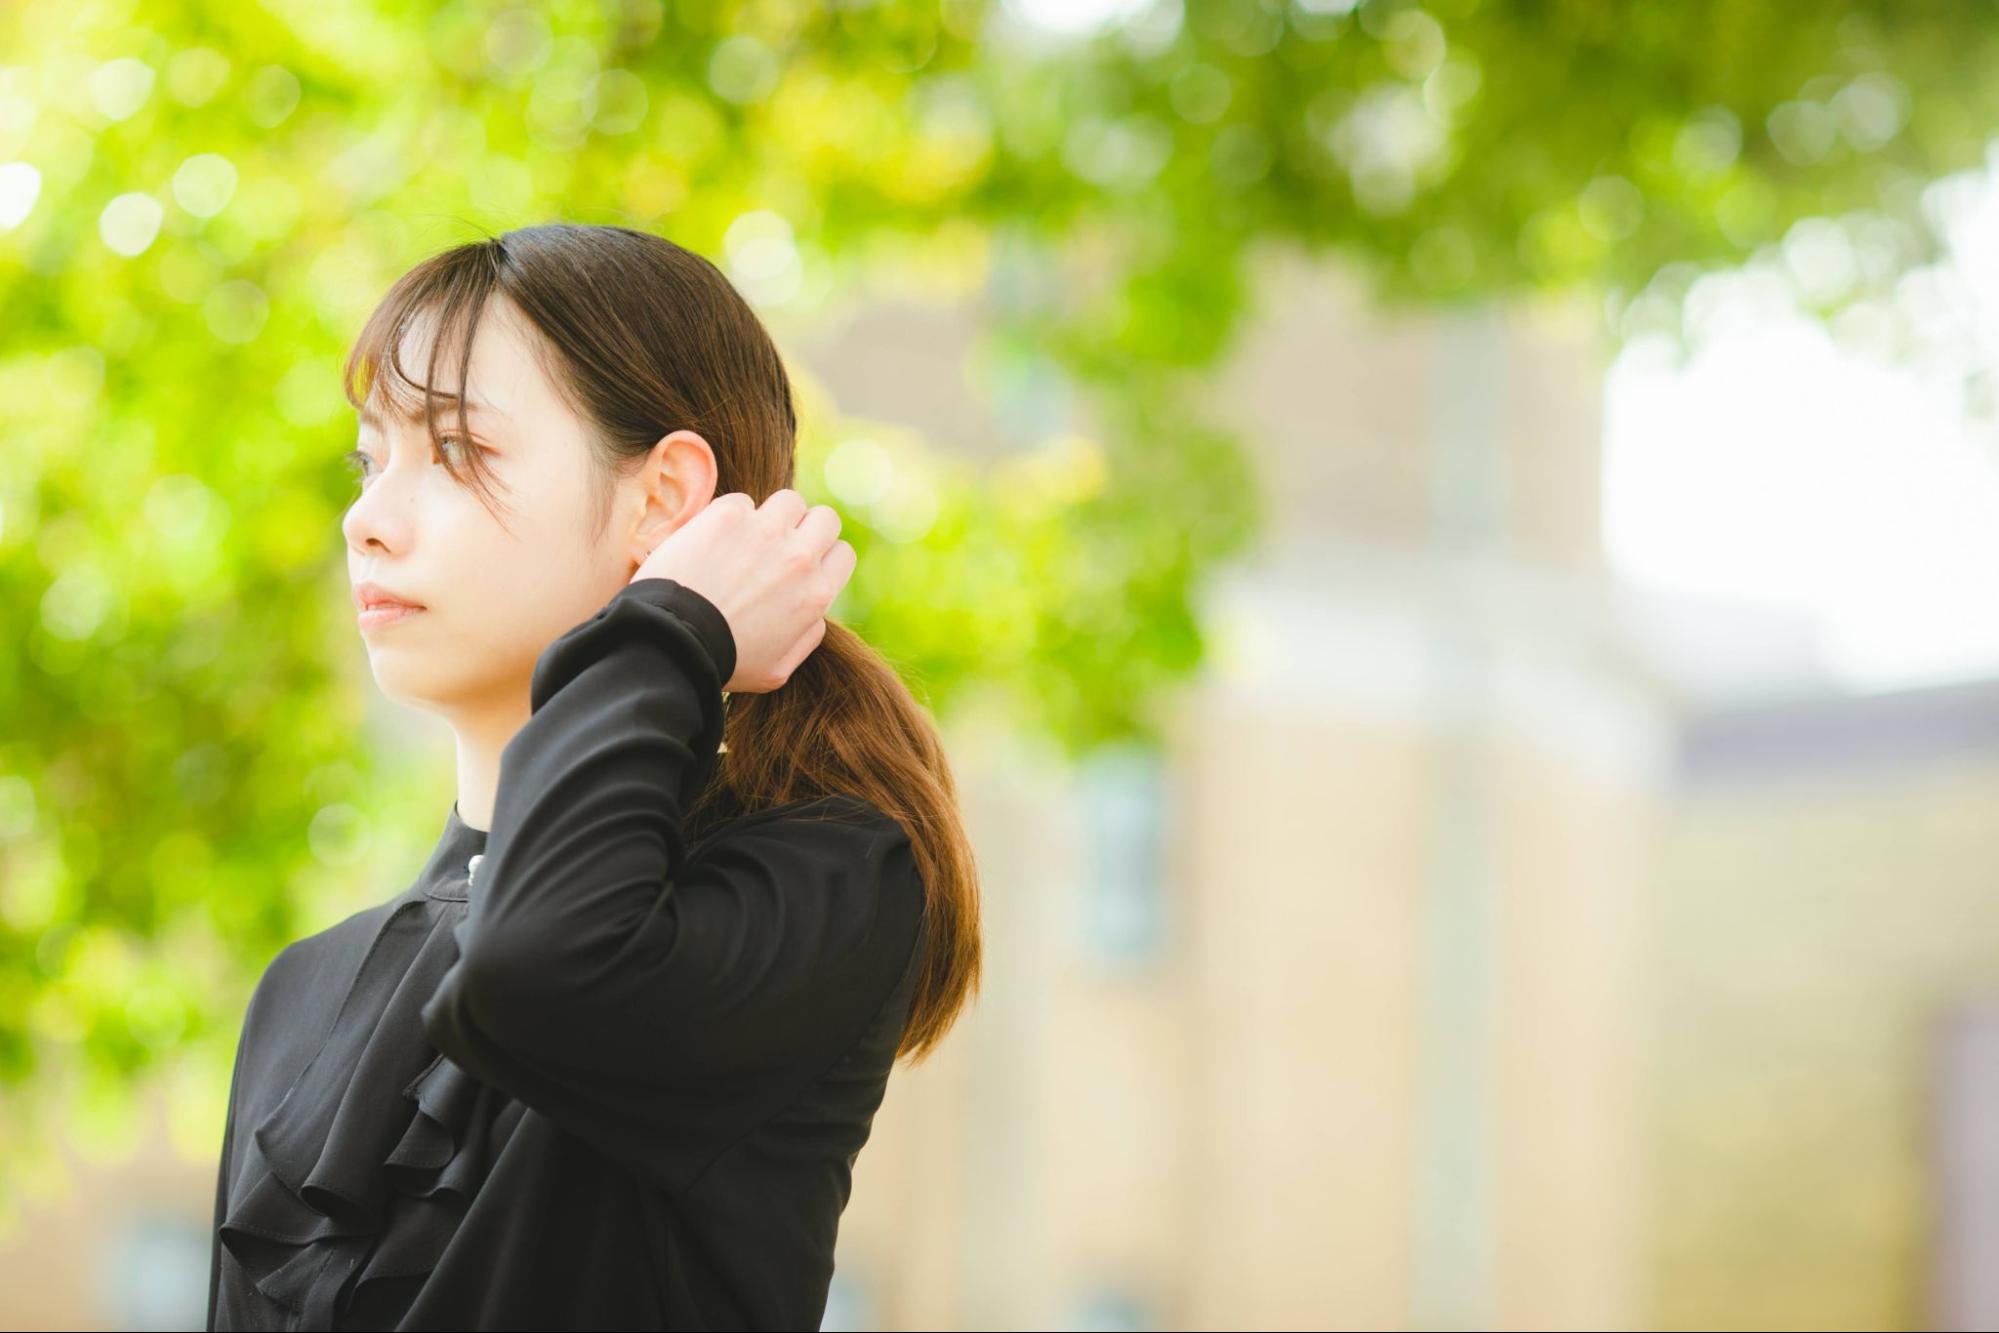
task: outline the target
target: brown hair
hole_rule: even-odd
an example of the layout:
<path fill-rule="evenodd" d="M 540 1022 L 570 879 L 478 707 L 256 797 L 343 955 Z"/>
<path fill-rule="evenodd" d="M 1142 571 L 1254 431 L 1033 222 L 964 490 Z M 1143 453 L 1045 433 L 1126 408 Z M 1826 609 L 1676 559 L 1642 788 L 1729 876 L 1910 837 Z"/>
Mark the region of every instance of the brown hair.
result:
<path fill-rule="evenodd" d="M 750 306 L 711 261 L 664 238 L 622 226 L 552 223 L 525 227 L 453 247 L 420 262 L 391 286 L 358 337 L 343 370 L 343 390 L 357 409 L 367 401 L 383 372 L 423 394 L 420 414 L 434 444 L 442 444 L 435 404 L 456 400 L 459 431 L 470 434 L 464 401 L 434 386 L 441 349 L 454 338 L 460 348 L 457 385 L 465 386 L 474 328 L 496 290 L 527 316 L 540 366 L 591 432 L 599 501 L 592 540 L 602 537 L 618 479 L 674 429 L 696 430 L 714 448 L 718 495 L 741 490 L 758 502 L 793 483 L 797 422 L 790 381 L 775 345 Z M 978 986 L 982 957 L 977 868 L 959 813 L 953 775 L 931 719 L 883 655 L 829 616 L 823 639 L 775 692 L 730 694 L 715 775 L 689 815 L 691 824 L 719 809 L 744 814 L 839 792 L 863 797 L 900 823 L 912 841 L 925 892 L 925 957 L 898 1054 L 921 1060 L 951 1026 Z M 437 315 L 427 374 L 419 385 L 405 375 L 397 354 L 408 325 L 430 311 Z M 480 449 L 441 450 L 448 470 L 492 505 L 494 479 Z M 401 412 L 414 421 L 419 412 L 390 385 Z"/>

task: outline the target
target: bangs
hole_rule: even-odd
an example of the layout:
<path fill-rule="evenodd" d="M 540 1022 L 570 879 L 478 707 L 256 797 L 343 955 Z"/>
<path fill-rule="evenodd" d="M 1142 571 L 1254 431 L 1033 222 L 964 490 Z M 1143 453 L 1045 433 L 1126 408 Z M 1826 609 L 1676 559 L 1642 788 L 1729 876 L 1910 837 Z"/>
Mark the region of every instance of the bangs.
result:
<path fill-rule="evenodd" d="M 470 445 L 455 457 L 446 448 L 438 410 L 440 404 L 454 404 L 459 435 L 469 440 L 471 426 L 462 393 L 468 377 L 473 335 L 494 291 L 500 287 L 500 266 L 505 258 L 498 239 L 490 239 L 452 248 L 419 264 L 396 281 L 370 315 L 350 351 L 342 371 L 342 391 L 355 410 L 379 409 L 389 420 L 423 424 L 433 447 L 444 456 L 448 473 L 477 492 L 490 511 L 496 508 L 495 488 L 507 489 L 492 472 L 483 448 Z M 423 323 L 435 331 L 422 377 L 413 377 L 400 356 L 407 334 Z M 437 370 L 448 354 L 456 363 L 455 390 L 437 388 Z"/>

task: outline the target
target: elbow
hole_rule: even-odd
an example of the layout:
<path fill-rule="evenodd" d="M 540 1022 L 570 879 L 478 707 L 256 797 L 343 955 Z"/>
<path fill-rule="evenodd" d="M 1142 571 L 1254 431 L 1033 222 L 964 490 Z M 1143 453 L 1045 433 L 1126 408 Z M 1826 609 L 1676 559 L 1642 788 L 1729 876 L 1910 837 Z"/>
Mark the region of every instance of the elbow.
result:
<path fill-rule="evenodd" d="M 463 943 L 459 958 L 424 1011 L 424 1025 L 433 1045 L 448 1055 L 474 1041 L 522 1050 L 540 1049 L 550 1030 L 560 1030 L 563 1001 L 545 982 L 556 972 L 542 952 L 504 936 L 483 936 Z"/>

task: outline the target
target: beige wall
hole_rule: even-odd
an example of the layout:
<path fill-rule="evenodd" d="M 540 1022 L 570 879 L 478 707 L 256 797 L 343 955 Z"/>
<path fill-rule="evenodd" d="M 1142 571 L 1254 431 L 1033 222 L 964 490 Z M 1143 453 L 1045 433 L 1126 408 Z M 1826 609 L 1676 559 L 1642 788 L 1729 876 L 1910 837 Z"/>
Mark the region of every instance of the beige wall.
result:
<path fill-rule="evenodd" d="M 1683 803 L 1660 867 L 1649 1160 L 1658 1179 L 1657 1238 L 1649 1257 L 1650 1311 L 1667 1327 L 1934 1327 L 1927 1300 L 1933 1195 L 1928 1134 L 1936 1022 L 1953 999 L 1999 988 L 1999 755 L 1715 787 Z"/>
<path fill-rule="evenodd" d="M 14 1200 L 19 1210 L 15 1229 L 0 1237 L 0 1327 L 27 1330 L 84 1330 L 114 1327 L 108 1311 L 133 1307 L 119 1302 L 124 1285 L 139 1275 L 119 1265 L 137 1256 L 119 1243 L 135 1235 L 132 1229 L 166 1220 L 186 1227 L 178 1239 L 184 1264 L 165 1276 L 164 1289 L 134 1299 L 153 1309 L 162 1306 L 191 1311 L 194 1322 L 182 1326 L 199 1327 L 207 1285 L 206 1254 L 194 1248 L 212 1222 L 216 1162 L 191 1160 L 173 1148 L 162 1084 L 143 1092 L 129 1155 L 98 1161 L 63 1143 L 44 1182 L 32 1197 Z M 171 1261 L 171 1250 L 156 1256 Z"/>

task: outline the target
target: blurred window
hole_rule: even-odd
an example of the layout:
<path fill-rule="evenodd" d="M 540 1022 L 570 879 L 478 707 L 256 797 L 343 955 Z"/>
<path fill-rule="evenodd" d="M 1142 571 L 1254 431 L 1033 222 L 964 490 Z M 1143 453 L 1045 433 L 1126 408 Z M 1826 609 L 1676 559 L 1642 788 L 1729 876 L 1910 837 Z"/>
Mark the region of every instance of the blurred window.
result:
<path fill-rule="evenodd" d="M 1106 1284 L 1090 1288 L 1082 1293 L 1075 1306 L 1073 1315 L 1063 1326 L 1084 1333 L 1125 1333 L 1158 1328 L 1160 1322 L 1157 1311 L 1142 1296 L 1121 1286 Z"/>
<path fill-rule="evenodd" d="M 1157 957 L 1164 941 L 1166 792 L 1163 756 L 1153 747 L 1130 745 L 1103 750 L 1082 762 L 1076 779 L 1084 847 L 1083 932 L 1091 958 L 1115 966 L 1143 963 Z"/>
<path fill-rule="evenodd" d="M 863 1276 L 849 1268 L 841 1267 L 836 1269 L 830 1284 L 827 1303 L 820 1327 L 823 1333 L 848 1333 L 853 1330 L 873 1329 L 879 1326 L 868 1282 Z"/>
<path fill-rule="evenodd" d="M 210 1252 L 207 1228 L 178 1214 L 151 1210 L 136 1212 L 116 1220 L 97 1255 L 95 1281 L 102 1327 L 132 1330 L 176 1330 L 202 1327 L 206 1321 Z"/>

